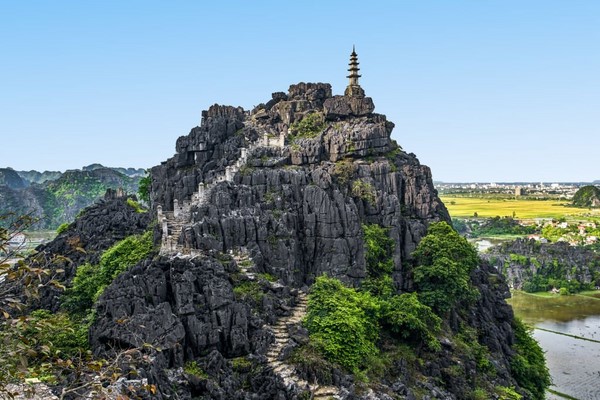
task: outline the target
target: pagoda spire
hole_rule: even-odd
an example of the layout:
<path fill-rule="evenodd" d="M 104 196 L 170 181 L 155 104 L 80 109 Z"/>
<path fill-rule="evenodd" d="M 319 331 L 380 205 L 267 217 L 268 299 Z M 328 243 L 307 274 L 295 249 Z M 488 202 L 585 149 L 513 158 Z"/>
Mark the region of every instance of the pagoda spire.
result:
<path fill-rule="evenodd" d="M 359 67 L 358 57 L 355 51 L 355 47 L 353 44 L 353 49 L 350 56 L 349 69 L 348 67 L 349 75 L 346 77 L 349 78 L 349 83 L 345 91 L 345 96 L 354 97 L 365 97 L 364 90 L 360 87 L 358 79 L 362 76 L 358 73 L 360 69 Z"/>

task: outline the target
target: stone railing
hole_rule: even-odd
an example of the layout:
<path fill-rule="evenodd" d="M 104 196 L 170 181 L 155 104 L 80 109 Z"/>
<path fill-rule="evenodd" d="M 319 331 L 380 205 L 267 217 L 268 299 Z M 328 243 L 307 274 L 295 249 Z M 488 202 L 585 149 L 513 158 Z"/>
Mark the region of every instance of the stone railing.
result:
<path fill-rule="evenodd" d="M 157 206 L 157 217 L 162 230 L 162 240 L 160 252 L 164 254 L 171 253 L 182 253 L 186 252 L 183 246 L 178 244 L 183 228 L 190 221 L 191 215 L 191 210 L 193 205 L 200 206 L 205 205 L 209 200 L 212 189 L 220 182 L 232 182 L 237 172 L 247 163 L 249 155 L 258 147 L 283 147 L 285 143 L 285 133 L 281 132 L 278 137 L 273 137 L 265 132 L 262 139 L 253 143 L 247 148 L 241 148 L 241 154 L 234 164 L 226 166 L 225 171 L 219 174 L 209 183 L 202 182 L 198 184 L 197 190 L 192 194 L 190 200 L 186 200 L 179 202 L 176 198 L 173 202 L 173 212 L 164 212 L 161 205 Z"/>

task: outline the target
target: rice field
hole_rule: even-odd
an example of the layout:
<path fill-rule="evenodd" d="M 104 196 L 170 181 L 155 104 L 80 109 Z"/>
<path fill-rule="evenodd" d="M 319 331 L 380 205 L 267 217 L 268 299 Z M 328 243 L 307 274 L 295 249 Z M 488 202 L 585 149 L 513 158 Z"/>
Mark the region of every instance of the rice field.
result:
<path fill-rule="evenodd" d="M 449 210 L 451 217 L 457 217 L 461 218 L 472 217 L 477 213 L 477 217 L 483 217 L 508 216 L 520 219 L 551 218 L 565 218 L 568 220 L 583 220 L 600 218 L 600 210 L 596 209 L 592 210 L 585 208 L 568 207 L 569 201 L 553 200 L 504 199 L 459 197 L 449 196 L 439 196 Z"/>

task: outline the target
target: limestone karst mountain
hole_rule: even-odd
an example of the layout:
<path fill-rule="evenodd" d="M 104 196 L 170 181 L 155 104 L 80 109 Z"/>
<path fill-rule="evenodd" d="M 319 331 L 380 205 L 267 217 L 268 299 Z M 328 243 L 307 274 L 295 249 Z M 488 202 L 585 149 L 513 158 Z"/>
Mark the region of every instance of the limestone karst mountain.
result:
<path fill-rule="evenodd" d="M 177 140 L 176 155 L 152 170 L 152 206 L 159 222 L 161 256 L 141 263 L 118 277 L 97 301 L 97 319 L 91 330 L 92 345 L 98 353 L 109 343 L 135 347 L 147 342 L 161 348 L 147 372 L 149 381 L 156 382 L 164 396 L 175 385 L 180 393 L 214 399 L 239 398 L 360 398 L 365 387 L 337 366 L 301 367 L 289 357 L 309 338 L 300 323 L 306 311 L 305 293 L 318 276 L 325 274 L 357 287 L 367 275 L 362 224 L 378 224 L 387 228 L 395 244 L 393 254 L 393 282 L 398 291 L 409 290 L 413 284 L 409 272 L 411 254 L 431 223 L 450 219 L 433 186 L 430 170 L 389 138 L 394 125 L 375 112 L 371 98 L 332 95 L 330 85 L 303 83 L 290 86 L 288 93 L 274 93 L 271 100 L 249 112 L 235 107 L 215 105 L 203 113 L 202 125 Z M 471 314 L 448 323 L 476 327 L 482 343 L 487 345 L 495 366 L 496 384 L 503 387 L 516 386 L 509 373 L 512 311 L 504 301 L 509 289 L 485 264 L 471 277 L 481 292 L 481 301 L 473 306 Z M 474 390 L 463 378 L 446 376 L 453 357 L 459 357 L 449 341 L 442 355 L 420 367 L 398 363 L 389 376 L 368 389 L 369 398 L 409 398 L 424 391 L 456 399 Z M 196 363 L 207 376 L 198 378 L 184 371 L 188 363 Z M 425 376 L 415 383 L 413 367 Z"/>
<path fill-rule="evenodd" d="M 592 185 L 588 185 L 580 188 L 575 194 L 572 201 L 573 205 L 577 207 L 581 207 L 596 208 L 600 207 L 600 187 Z"/>
<path fill-rule="evenodd" d="M 128 193 L 136 193 L 143 170 L 135 169 L 119 169 L 103 167 L 97 163 L 81 169 L 69 170 L 63 173 L 57 172 L 48 172 L 40 173 L 36 171 L 23 172 L 10 169 L 0 169 L 0 214 L 8 213 L 27 214 L 39 219 L 33 228 L 40 229 L 56 229 L 60 224 L 72 222 L 82 209 L 93 204 L 103 196 L 107 189 L 123 188 Z M 10 181 L 1 177 L 13 177 Z"/>
<path fill-rule="evenodd" d="M 132 233 L 139 233 L 144 221 L 154 233 L 157 250 L 123 272 L 112 276 L 105 289 L 95 293 L 89 341 L 95 355 L 109 358 L 122 349 L 142 349 L 145 355 L 130 374 L 131 365 L 121 366 L 126 373 L 114 385 L 115 390 L 135 390 L 143 398 L 170 399 L 404 399 L 427 398 L 460 399 L 487 396 L 517 399 L 522 389 L 510 367 L 516 355 L 513 313 L 505 301 L 509 289 L 498 272 L 484 262 L 466 277 L 479 295 L 442 315 L 441 330 L 432 348 L 382 329 L 376 343 L 380 357 L 361 361 L 367 370 L 349 368 L 320 354 L 303 321 L 310 306 L 311 286 L 324 275 L 359 289 L 369 275 L 365 226 L 379 226 L 392 244 L 388 253 L 390 289 L 397 294 L 414 292 L 413 253 L 432 223 L 451 220 L 434 187 L 429 168 L 420 164 L 415 155 L 406 153 L 390 136 L 395 125 L 374 111 L 374 103 L 358 85 L 357 59 L 353 56 L 350 67 L 350 84 L 344 96 L 334 96 L 328 83 L 301 83 L 290 86 L 287 93 L 275 92 L 270 100 L 248 112 L 239 107 L 214 105 L 202 113 L 202 124 L 177 140 L 175 155 L 151 170 L 151 214 L 157 223 L 151 223 L 124 199 L 110 199 L 88 210 L 47 249 L 50 253 L 78 253 L 60 277 L 68 287 L 74 285 L 73 277 L 82 264 L 91 275 L 100 253 L 116 241 L 114 228 L 104 240 L 97 226 L 117 227 L 124 219 Z M 42 296 L 41 307 L 56 311 L 62 307 L 60 293 L 51 290 Z M 84 241 L 83 253 L 73 246 Z M 112 212 L 120 212 L 122 219 L 111 218 Z"/>

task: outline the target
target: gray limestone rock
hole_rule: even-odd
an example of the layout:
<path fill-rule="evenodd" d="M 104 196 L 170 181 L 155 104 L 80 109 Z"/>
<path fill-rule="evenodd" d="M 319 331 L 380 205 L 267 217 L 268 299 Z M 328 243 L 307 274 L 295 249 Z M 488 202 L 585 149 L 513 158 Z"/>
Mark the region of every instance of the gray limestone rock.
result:
<path fill-rule="evenodd" d="M 332 97 L 330 84 L 302 83 L 290 86 L 288 94 L 274 93 L 271 100 L 248 113 L 240 108 L 214 105 L 203 114 L 202 125 L 177 140 L 176 155 L 152 169 L 152 204 L 155 209 L 160 205 L 164 213 L 174 212 L 174 204 L 187 204 L 176 245 L 187 256 L 170 254 L 145 261 L 119 276 L 105 291 L 96 305 L 97 318 L 89 334 L 96 353 L 104 353 L 112 346 L 132 347 L 148 342 L 162 348 L 146 377 L 165 391 L 182 373 L 165 373 L 196 361 L 209 377 L 186 378 L 185 396 L 230 399 L 297 399 L 302 389 L 285 384 L 284 379 L 265 364 L 270 346 L 276 339 L 271 326 L 294 309 L 295 290 L 310 286 L 322 273 L 339 279 L 350 285 L 359 286 L 367 274 L 362 224 L 384 225 L 396 244 L 392 256 L 394 262 L 393 279 L 398 291 L 412 288 L 410 269 L 411 255 L 432 222 L 451 220 L 433 185 L 431 171 L 389 138 L 394 125 L 383 116 L 375 113 L 371 98 Z M 504 301 L 504 282 L 491 280 L 485 266 L 471 277 L 482 294 L 467 322 L 484 332 L 482 340 L 493 352 L 500 385 L 515 386 L 508 373 L 512 313 Z M 329 363 L 324 369 L 304 364 L 297 373 L 304 379 L 346 388 L 338 392 L 343 398 L 360 398 L 350 376 Z M 414 399 L 406 362 L 399 360 L 389 372 L 395 379 L 380 383 L 382 389 L 368 393 L 368 398 L 386 398 L 392 392 Z M 289 126 L 311 112 L 325 116 L 323 126 L 301 138 L 288 133 Z M 453 362 L 453 346 L 444 346 L 438 358 L 422 368 L 429 378 L 439 380 L 445 368 Z M 296 346 L 307 342 L 307 332 L 298 326 L 290 332 L 291 341 L 283 346 L 286 358 Z M 451 382 L 456 393 L 467 393 L 464 381 Z M 433 385 L 430 391 L 440 398 L 453 398 Z M 198 199 L 199 185 L 210 188 Z M 458 316 L 450 316 L 449 326 L 457 325 Z M 285 143 L 272 141 L 284 135 Z"/>

